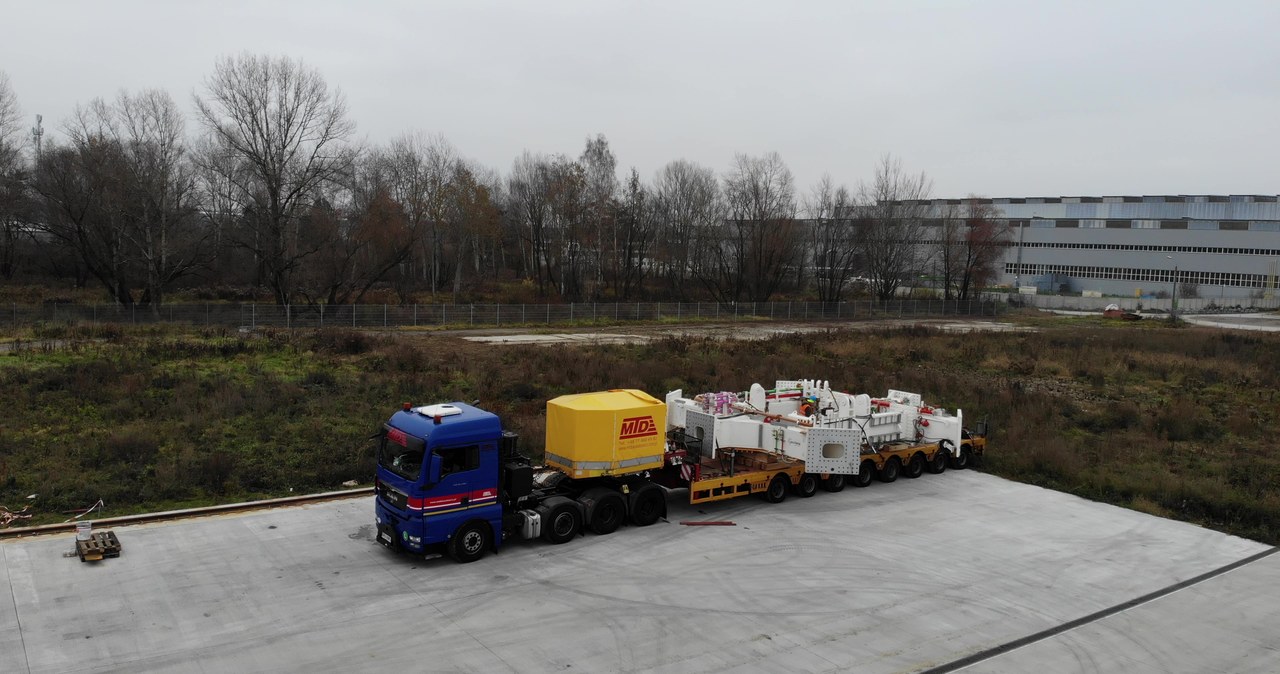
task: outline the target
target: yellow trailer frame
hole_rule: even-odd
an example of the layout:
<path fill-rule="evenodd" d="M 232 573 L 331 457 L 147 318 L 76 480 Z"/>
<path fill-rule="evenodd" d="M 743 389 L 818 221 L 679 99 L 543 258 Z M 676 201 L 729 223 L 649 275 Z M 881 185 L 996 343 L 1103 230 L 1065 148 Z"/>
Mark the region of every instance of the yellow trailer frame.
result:
<path fill-rule="evenodd" d="M 805 468 L 803 461 L 781 454 L 755 448 L 722 448 L 717 450 L 720 456 L 716 459 L 702 459 L 701 470 L 703 477 L 690 483 L 690 503 L 694 504 L 724 500 L 746 495 L 764 493 L 776 475 L 785 475 L 792 486 L 798 485 Z"/>

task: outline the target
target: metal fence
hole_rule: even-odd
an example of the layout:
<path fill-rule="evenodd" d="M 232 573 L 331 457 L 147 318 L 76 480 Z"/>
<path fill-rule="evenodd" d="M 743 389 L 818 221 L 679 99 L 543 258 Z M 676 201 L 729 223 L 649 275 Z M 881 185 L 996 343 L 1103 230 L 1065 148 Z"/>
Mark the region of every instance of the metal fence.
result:
<path fill-rule="evenodd" d="M 129 324 L 176 323 L 209 326 L 307 328 L 335 327 L 376 328 L 445 326 L 458 327 L 488 327 L 605 322 L 755 321 L 760 320 L 804 321 L 937 316 L 995 316 L 1005 308 L 1000 300 L 895 299 L 887 302 L 855 301 L 832 303 L 810 302 L 671 303 L 663 302 L 540 304 L 316 305 L 234 304 L 165 304 L 157 307 L 77 304 L 11 305 L 7 323 L 16 328 L 46 323 L 106 323 Z"/>

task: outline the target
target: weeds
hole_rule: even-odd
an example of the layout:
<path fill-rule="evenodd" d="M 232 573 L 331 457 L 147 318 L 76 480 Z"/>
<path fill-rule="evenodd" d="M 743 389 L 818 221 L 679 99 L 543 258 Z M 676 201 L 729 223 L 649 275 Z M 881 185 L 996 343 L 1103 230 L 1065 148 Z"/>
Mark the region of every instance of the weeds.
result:
<path fill-rule="evenodd" d="M 1031 334 L 952 335 L 914 328 L 852 333 L 828 332 L 783 336 L 762 342 L 726 342 L 697 337 L 668 337 L 639 345 L 489 347 L 431 333 L 396 337 L 339 330 L 236 332 L 216 328 L 190 331 L 145 326 L 60 335 L 80 342 L 80 348 L 20 349 L 0 357 L 0 385 L 9 403 L 0 431 L 0 504 L 13 506 L 30 493 L 39 493 L 37 522 L 60 521 L 62 512 L 103 498 L 115 513 L 332 489 L 349 479 L 366 480 L 374 468 L 369 436 L 401 402 L 478 401 L 502 416 L 505 427 L 521 432 L 524 448 L 537 456 L 543 443 L 545 401 L 560 394 L 632 386 L 659 396 L 669 391 L 737 390 L 783 377 L 821 377 L 843 390 L 879 394 L 889 388 L 915 390 L 948 409 L 963 408 L 967 420 L 989 419 L 994 432 L 984 471 L 1269 542 L 1280 543 L 1280 458 L 1267 438 L 1280 413 L 1280 340 L 1267 335 L 1238 335 L 1193 329 L 1120 329 L 1107 325 L 1075 325 Z"/>

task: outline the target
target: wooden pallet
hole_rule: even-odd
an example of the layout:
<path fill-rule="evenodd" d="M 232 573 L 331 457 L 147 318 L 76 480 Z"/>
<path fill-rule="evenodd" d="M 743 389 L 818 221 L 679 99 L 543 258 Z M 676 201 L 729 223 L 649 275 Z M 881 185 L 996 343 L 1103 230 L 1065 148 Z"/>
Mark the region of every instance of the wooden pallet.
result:
<path fill-rule="evenodd" d="M 119 557 L 121 550 L 121 544 L 113 531 L 94 532 L 89 540 L 76 540 L 76 552 L 82 562 L 91 561 L 99 561 L 105 558 Z"/>

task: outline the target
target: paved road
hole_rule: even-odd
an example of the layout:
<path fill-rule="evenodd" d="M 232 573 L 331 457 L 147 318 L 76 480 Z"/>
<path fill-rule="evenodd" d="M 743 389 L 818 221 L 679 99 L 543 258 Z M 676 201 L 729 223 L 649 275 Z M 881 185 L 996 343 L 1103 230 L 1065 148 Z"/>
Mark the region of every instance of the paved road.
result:
<path fill-rule="evenodd" d="M 833 321 L 818 323 L 748 322 L 729 324 L 693 324 L 678 326 L 635 326 L 608 331 L 551 333 L 530 333 L 514 330 L 465 331 L 450 333 L 471 341 L 496 344 L 549 344 L 572 343 L 606 344 L 611 343 L 637 343 L 670 337 L 689 336 L 729 339 L 761 340 L 785 334 L 812 333 L 834 330 L 868 330 L 924 326 L 947 332 L 998 332 L 1031 331 L 1036 329 L 1010 323 L 991 320 L 915 319 L 877 319 L 857 321 Z"/>
<path fill-rule="evenodd" d="M 1180 316 L 1189 323 L 1202 326 L 1244 330 L 1273 332 L 1280 331 L 1280 314 L 1270 313 L 1249 313 L 1245 314 L 1185 315 Z"/>
<path fill-rule="evenodd" d="M 604 672 L 918 671 L 950 663 L 1169 586 L 1270 548 L 1254 542 L 969 471 L 952 472 L 770 505 L 753 499 L 690 507 L 673 491 L 671 521 L 602 537 L 587 535 L 563 546 L 521 541 L 471 566 L 395 555 L 373 543 L 372 504 L 367 498 L 287 509 L 116 529 L 125 548 L 121 557 L 90 565 L 61 556 L 72 545 L 71 535 L 0 542 L 0 672 L 160 671 L 191 672 L 345 671 Z M 1278 555 L 1147 604 L 971 666 L 982 672 L 1278 671 L 1280 654 L 1274 647 L 1280 607 Z M 694 519 L 733 520 L 735 527 L 684 527 L 675 522 Z"/>

